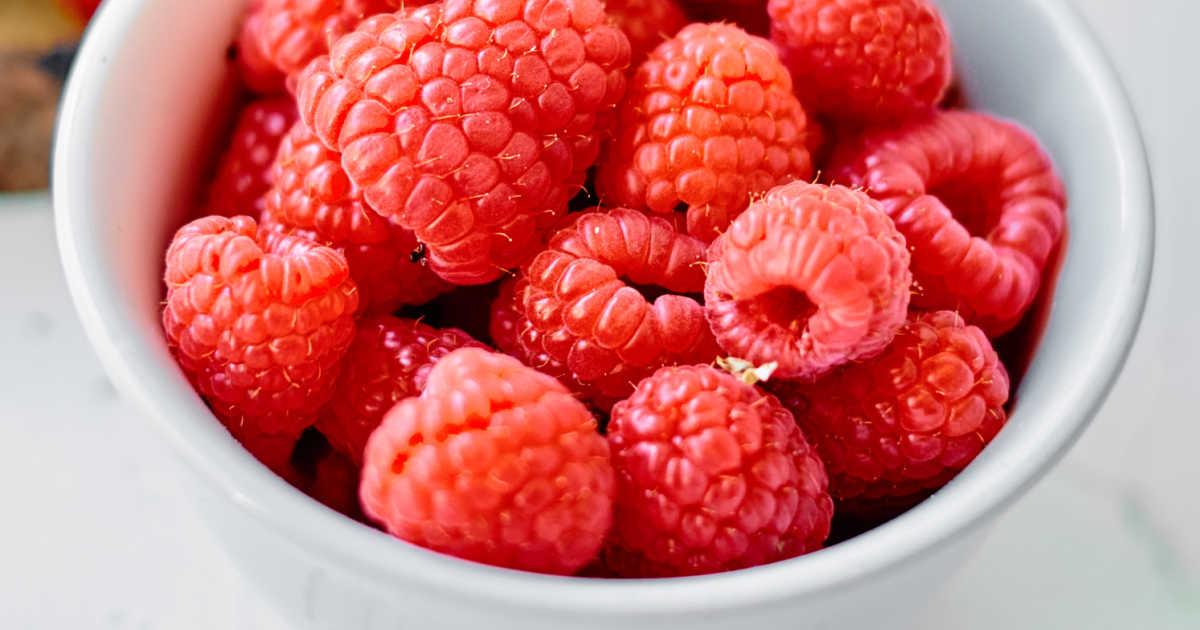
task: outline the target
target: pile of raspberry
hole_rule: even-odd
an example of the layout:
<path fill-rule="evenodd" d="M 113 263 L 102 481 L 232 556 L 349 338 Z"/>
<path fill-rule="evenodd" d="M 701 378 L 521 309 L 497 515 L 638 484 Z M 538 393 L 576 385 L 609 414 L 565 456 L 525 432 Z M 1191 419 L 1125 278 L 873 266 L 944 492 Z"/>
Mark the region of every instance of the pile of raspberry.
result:
<path fill-rule="evenodd" d="M 163 327 L 179 367 L 230 433 L 263 464 L 328 506 L 414 544 L 469 560 L 521 570 L 596 577 L 668 577 L 734 570 L 792 558 L 831 545 L 830 532 L 872 526 L 916 505 L 956 477 L 1005 426 L 1012 382 L 1036 342 L 1037 314 L 1051 293 L 1065 225 L 1065 188 L 1036 138 L 1014 123 L 951 105 L 952 44 L 943 18 L 928 0 L 652 0 L 258 0 L 249 3 L 232 60 L 246 89 L 240 113 L 195 218 L 177 231 L 166 255 Z"/>

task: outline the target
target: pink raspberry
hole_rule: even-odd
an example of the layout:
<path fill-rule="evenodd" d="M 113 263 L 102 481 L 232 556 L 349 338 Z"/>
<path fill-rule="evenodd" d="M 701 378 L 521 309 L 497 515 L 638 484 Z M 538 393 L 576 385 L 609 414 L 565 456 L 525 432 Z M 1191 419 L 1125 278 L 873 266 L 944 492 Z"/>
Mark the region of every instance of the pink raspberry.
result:
<path fill-rule="evenodd" d="M 608 566 L 624 577 L 660 577 L 709 573 L 744 568 L 797 556 L 820 548 L 829 533 L 833 511 L 825 468 L 792 417 L 776 399 L 711 366 L 665 367 L 640 383 L 632 396 L 614 407 L 607 434 L 618 482 L 614 529 L 605 555 Z"/>
<path fill-rule="evenodd" d="M 205 207 L 207 213 L 230 217 L 247 214 L 258 216 L 263 209 L 265 197 L 271 186 L 270 169 L 282 140 L 297 117 L 295 103 L 289 98 L 266 98 L 249 103 L 241 112 L 227 148 L 219 161 L 216 175 L 209 187 Z"/>
<path fill-rule="evenodd" d="M 356 463 L 361 463 L 363 449 L 371 433 L 379 424 L 385 413 L 400 400 L 420 393 L 434 364 L 441 358 L 458 348 L 467 347 L 487 348 L 462 331 L 455 329 L 437 330 L 418 321 L 387 316 L 367 318 L 359 322 L 357 334 L 347 354 L 331 400 L 321 413 L 317 426 L 333 447 L 348 456 Z"/>
<path fill-rule="evenodd" d="M 630 393 L 635 383 L 665 365 L 707 363 L 715 359 L 719 351 L 705 320 L 703 306 L 693 297 L 679 294 L 697 293 L 702 289 L 704 245 L 695 238 L 676 232 L 668 222 L 628 209 L 572 215 L 573 221 L 550 239 L 549 246 L 523 269 L 515 287 L 518 309 L 529 323 L 520 336 L 528 362 L 539 368 L 543 352 L 549 365 L 563 366 L 580 394 L 603 410 Z"/>
<path fill-rule="evenodd" d="M 611 21 L 626 34 L 630 42 L 632 53 L 632 63 L 637 64 L 642 62 L 659 44 L 673 36 L 689 22 L 687 16 L 676 0 L 607 0 L 605 7 Z"/>
<path fill-rule="evenodd" d="M 238 42 L 238 65 L 244 83 L 252 90 L 262 93 L 275 93 L 283 91 L 286 79 L 300 72 L 312 59 L 328 52 L 330 41 L 351 30 L 366 16 L 395 10 L 401 2 L 397 0 L 257 0 L 251 7 L 243 23 Z M 409 5 L 423 4 L 423 0 L 403 0 Z"/>
<path fill-rule="evenodd" d="M 861 188 L 880 201 L 912 249 L 912 267 L 916 284 L 913 304 L 924 309 L 955 310 L 993 337 L 1005 333 L 1018 323 L 1036 298 L 1048 260 L 1064 234 L 1066 194 L 1052 162 L 1033 136 L 1015 125 L 976 112 L 942 112 L 895 129 L 870 132 L 837 148 L 828 174 L 836 182 Z"/>
<path fill-rule="evenodd" d="M 814 379 L 845 362 L 865 359 L 884 350 L 905 318 L 910 297 L 910 259 L 904 240 L 877 202 L 864 194 L 842 187 L 797 182 L 776 188 L 742 214 L 710 248 L 705 304 L 713 332 L 724 351 L 758 365 L 777 363 L 776 375 L 785 378 Z"/>
<path fill-rule="evenodd" d="M 877 514 L 907 508 L 950 480 L 979 454 L 1005 424 L 1009 385 L 1007 373 L 984 333 L 950 311 L 914 315 L 898 332 L 892 345 L 881 355 L 866 361 L 846 365 L 814 384 L 772 382 L 772 386 L 819 451 L 830 473 L 830 492 L 838 502 L 839 514 Z"/>
<path fill-rule="evenodd" d="M 360 291 L 360 305 L 365 312 L 389 313 L 404 305 L 423 305 L 451 288 L 425 265 L 415 236 L 409 231 L 378 215 L 363 202 L 361 193 L 349 180 L 341 166 L 340 155 L 324 147 L 302 122 L 297 122 L 283 141 L 270 173 L 274 184 L 266 199 L 262 223 L 264 229 L 303 235 L 319 243 L 342 251 Z"/>
<path fill-rule="evenodd" d="M 544 573 L 573 574 L 595 558 L 611 526 L 614 483 L 607 445 L 588 410 L 552 378 L 527 367 L 511 357 L 467 347 L 448 354 L 433 367 L 421 396 L 402 400 L 388 413 L 367 444 L 360 493 L 363 510 L 396 537 L 445 553 L 488 564 Z"/>
<path fill-rule="evenodd" d="M 943 19 L 935 6 L 928 0 L 768 0 L 772 36 L 791 72 L 801 101 L 817 112 L 836 118 L 870 122 L 886 122 L 908 118 L 932 109 L 946 91 L 952 72 L 950 38 Z"/>
<path fill-rule="evenodd" d="M 206 217 L 185 225 L 176 234 L 166 255 L 167 296 L 162 319 L 169 345 L 183 370 L 225 424 L 261 434 L 297 434 L 315 421 L 318 409 L 329 400 L 341 361 L 354 335 L 353 314 L 357 307 L 357 291 L 343 257 L 338 252 L 298 237 L 260 232 L 253 218 Z"/>
<path fill-rule="evenodd" d="M 301 115 L 326 145 L 342 153 L 343 165 L 372 208 L 411 230 L 427 246 L 430 265 L 440 276 L 456 284 L 484 284 L 518 266 L 534 253 L 544 233 L 565 210 L 569 197 L 581 185 L 607 133 L 616 104 L 623 94 L 630 51 L 626 36 L 608 23 L 600 0 L 447 0 L 443 3 L 368 19 L 335 43 L 329 56 L 316 59 L 302 75 L 298 95 Z"/>
<path fill-rule="evenodd" d="M 662 215 L 685 209 L 689 233 L 709 243 L 748 205 L 752 196 L 794 179 L 809 180 L 812 176 L 812 163 L 806 144 L 807 116 L 792 92 L 792 82 L 771 43 L 747 34 L 739 28 L 724 24 L 692 24 L 661 46 L 638 68 L 621 111 L 618 132 L 600 167 L 596 181 L 602 198 L 612 205 L 646 209 Z"/>

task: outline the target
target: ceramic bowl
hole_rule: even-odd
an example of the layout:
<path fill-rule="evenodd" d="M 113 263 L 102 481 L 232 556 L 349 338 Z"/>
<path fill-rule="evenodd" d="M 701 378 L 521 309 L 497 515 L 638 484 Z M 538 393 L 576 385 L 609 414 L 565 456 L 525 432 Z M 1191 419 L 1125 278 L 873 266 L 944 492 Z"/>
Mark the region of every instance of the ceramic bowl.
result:
<path fill-rule="evenodd" d="M 910 512 L 861 536 L 807 556 L 749 570 L 703 577 L 650 581 L 595 580 L 534 575 L 465 562 L 404 543 L 326 509 L 278 479 L 243 450 L 213 417 L 170 358 L 159 323 L 163 251 L 173 230 L 181 224 L 198 187 L 202 161 L 226 125 L 230 66 L 226 54 L 243 3 L 232 0 L 186 2 L 108 0 L 91 26 L 62 102 L 53 167 L 53 192 L 62 257 L 76 306 L 103 363 L 123 394 L 136 402 L 178 463 L 178 490 L 192 498 L 249 582 L 300 628 L 468 627 L 678 629 L 745 627 L 829 628 L 902 627 L 952 574 L 994 519 L 1056 462 L 1088 425 L 1121 368 L 1141 317 L 1152 259 L 1153 210 L 1147 164 L 1135 119 L 1107 58 L 1077 17 L 1062 0 L 939 0 L 956 39 L 958 67 L 974 106 L 1018 120 L 1036 132 L 1058 164 L 1070 191 L 1070 243 L 1041 344 L 1017 393 L 1011 421 L 990 447 L 951 484 Z"/>

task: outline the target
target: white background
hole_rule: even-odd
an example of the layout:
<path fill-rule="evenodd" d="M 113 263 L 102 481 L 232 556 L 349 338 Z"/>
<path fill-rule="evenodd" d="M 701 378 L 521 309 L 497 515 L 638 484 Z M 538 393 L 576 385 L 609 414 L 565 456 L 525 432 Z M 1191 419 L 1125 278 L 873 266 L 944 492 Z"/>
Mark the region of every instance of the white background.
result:
<path fill-rule="evenodd" d="M 1104 41 L 1133 96 L 1150 147 L 1158 199 L 1159 247 L 1150 306 L 1138 343 L 1121 380 L 1092 429 L 1064 463 L 1000 520 L 978 555 L 935 597 L 922 629 L 1200 628 L 1200 400 L 1196 359 L 1200 351 L 1200 214 L 1195 195 L 1200 137 L 1200 95 L 1195 64 L 1200 57 L 1200 3 L 1195 0 L 1074 0 Z M 163 470 L 165 453 L 131 407 L 119 399 L 94 357 L 71 308 L 57 260 L 48 199 L 36 195 L 0 201 L 0 500 L 0 628 L 241 629 L 285 630 L 283 625 L 234 571 Z"/>

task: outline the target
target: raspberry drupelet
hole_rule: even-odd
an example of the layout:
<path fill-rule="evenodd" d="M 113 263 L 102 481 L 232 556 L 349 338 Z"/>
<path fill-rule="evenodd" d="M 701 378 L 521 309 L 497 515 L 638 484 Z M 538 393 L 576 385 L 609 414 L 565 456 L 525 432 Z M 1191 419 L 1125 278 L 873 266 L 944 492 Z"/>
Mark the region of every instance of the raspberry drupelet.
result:
<path fill-rule="evenodd" d="M 1007 373 L 984 333 L 948 310 L 914 315 L 898 332 L 892 345 L 881 355 L 867 361 L 846 365 L 814 384 L 775 382 L 771 385 L 820 453 L 830 475 L 830 491 L 838 503 L 839 513 L 872 515 L 906 509 L 949 481 L 981 452 L 1005 424 L 1009 385 Z"/>
<path fill-rule="evenodd" d="M 458 557 L 503 567 L 554 574 L 573 574 L 595 559 L 611 526 L 614 481 L 607 443 L 587 409 L 558 382 L 508 356 L 471 348 L 454 351 L 434 365 L 421 396 L 404 399 L 390 411 L 368 441 L 359 495 L 365 513 L 399 538 Z"/>
<path fill-rule="evenodd" d="M 692 24 L 656 49 L 637 70 L 621 109 L 617 133 L 600 166 L 596 183 L 602 200 L 609 205 L 645 209 L 663 215 L 685 208 L 689 233 L 709 243 L 748 205 L 752 196 L 789 181 L 811 179 L 813 172 L 806 140 L 807 116 L 792 91 L 791 79 L 770 42 L 728 24 Z"/>
<path fill-rule="evenodd" d="M 243 22 L 238 41 L 238 66 L 243 81 L 250 90 L 262 93 L 282 93 L 289 78 L 297 74 L 313 59 L 328 52 L 330 41 L 351 30 L 364 18 L 376 14 L 395 10 L 404 4 L 411 6 L 426 4 L 427 0 L 259 0 L 250 9 Z"/>
<path fill-rule="evenodd" d="M 353 314 L 357 307 L 357 292 L 342 254 L 303 238 L 260 231 L 252 218 L 205 217 L 187 224 L 177 232 L 166 255 L 167 296 L 162 318 L 168 342 L 182 369 L 225 424 L 265 434 L 297 434 L 315 421 L 318 409 L 329 400 L 340 363 L 354 336 Z"/>
<path fill-rule="evenodd" d="M 331 400 L 322 410 L 316 426 L 335 449 L 350 457 L 355 463 L 361 463 L 363 449 L 369 436 L 392 406 L 402 399 L 418 395 L 426 383 L 429 372 L 437 361 L 454 350 L 464 347 L 487 348 L 461 330 L 453 329 L 437 330 L 418 321 L 387 316 L 365 318 L 358 323 L 356 336 L 347 354 Z"/>
<path fill-rule="evenodd" d="M 544 352 L 548 366 L 566 368 L 569 382 L 582 397 L 604 411 L 631 392 L 638 381 L 665 365 L 713 362 L 719 351 L 698 300 L 685 294 L 699 294 L 704 284 L 704 246 L 699 240 L 676 231 L 668 222 L 628 208 L 571 215 L 573 220 L 550 239 L 548 247 L 523 269 L 514 288 L 517 308 L 527 322 L 518 333 L 527 361 L 537 367 Z"/>
<path fill-rule="evenodd" d="M 791 72 L 801 101 L 814 111 L 835 118 L 867 123 L 895 122 L 929 111 L 940 101 L 950 82 L 952 70 L 950 37 L 942 17 L 930 0 L 769 0 L 772 38 Z"/>
<path fill-rule="evenodd" d="M 954 111 L 939 113 L 892 130 L 874 131 L 838 147 L 830 164 L 829 177 L 838 183 L 861 188 L 879 201 L 905 236 L 912 253 L 912 270 L 916 281 L 913 304 L 921 308 L 954 310 L 995 338 L 1016 325 L 1038 296 L 1044 270 L 1065 229 L 1066 192 L 1052 162 L 1032 135 L 1015 125 L 980 113 Z"/>
<path fill-rule="evenodd" d="M 262 222 L 263 229 L 302 235 L 343 252 L 360 293 L 360 308 L 367 313 L 389 313 L 404 305 L 422 305 L 453 288 L 429 269 L 417 255 L 419 244 L 413 233 L 380 216 L 366 205 L 359 190 L 352 184 L 342 168 L 339 154 L 326 148 L 302 122 L 297 122 L 282 142 L 271 170 L 272 188 L 266 196 Z"/>
<path fill-rule="evenodd" d="M 266 98 L 249 103 L 240 113 L 228 146 L 219 161 L 216 174 L 208 190 L 205 208 L 207 214 L 226 216 L 249 215 L 258 216 L 263 210 L 265 197 L 271 186 L 270 170 L 280 144 L 297 118 L 296 106 L 290 98 Z"/>
<path fill-rule="evenodd" d="M 640 383 L 632 396 L 614 407 L 607 433 L 618 484 L 613 533 L 605 553 L 606 564 L 622 577 L 662 577 L 710 573 L 754 566 L 800 555 L 820 548 L 829 533 L 833 510 L 825 468 L 793 418 L 773 396 L 766 395 L 728 373 L 709 366 L 666 367 Z"/>
<path fill-rule="evenodd" d="M 520 266 L 535 251 L 545 232 L 565 212 L 569 197 L 581 186 L 610 128 L 617 103 L 623 94 L 630 49 L 626 36 L 608 23 L 600 0 L 449 0 L 436 4 L 368 19 L 333 45 L 330 55 L 316 59 L 302 74 L 298 94 L 301 116 L 328 147 L 341 152 L 343 165 L 371 208 L 413 231 L 427 247 L 431 269 L 454 284 L 485 284 Z"/>
<path fill-rule="evenodd" d="M 730 229 L 709 248 L 705 300 L 709 322 L 720 345 L 729 354 L 757 365 L 777 364 L 777 377 L 814 380 L 844 362 L 864 359 L 881 352 L 904 321 L 910 298 L 910 258 L 903 238 L 877 202 L 862 193 L 842 187 L 796 182 L 774 189 L 735 220 Z"/>

